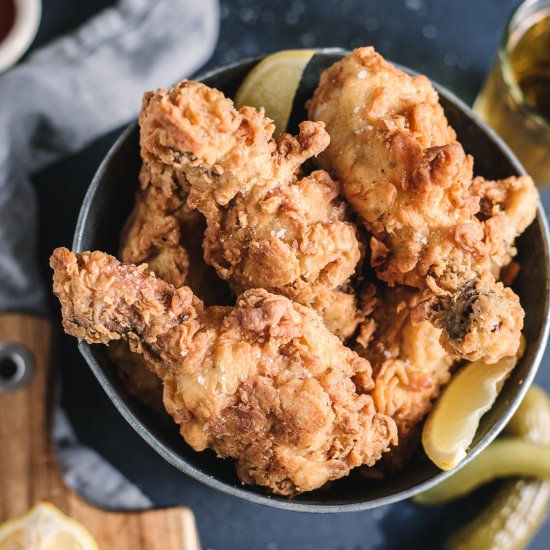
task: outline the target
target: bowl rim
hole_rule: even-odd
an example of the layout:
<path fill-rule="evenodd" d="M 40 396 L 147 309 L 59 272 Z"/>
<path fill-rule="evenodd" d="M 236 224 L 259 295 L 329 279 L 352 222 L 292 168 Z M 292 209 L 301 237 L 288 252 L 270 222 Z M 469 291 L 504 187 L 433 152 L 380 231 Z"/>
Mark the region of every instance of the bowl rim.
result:
<path fill-rule="evenodd" d="M 544 321 L 541 333 L 538 338 L 538 346 L 530 368 L 514 399 L 505 412 L 466 456 L 457 467 L 448 471 L 440 471 L 431 478 L 407 489 L 368 501 L 349 503 L 317 504 L 274 498 L 270 495 L 253 492 L 220 480 L 201 471 L 172 450 L 148 430 L 125 402 L 118 396 L 117 392 L 91 351 L 91 346 L 82 340 L 77 341 L 79 350 L 108 396 L 122 416 L 145 441 L 170 464 L 196 480 L 223 493 L 258 504 L 288 511 L 318 513 L 337 513 L 362 511 L 402 501 L 431 488 L 448 478 L 471 461 L 495 439 L 519 406 L 525 394 L 531 385 L 541 362 L 547 343 L 550 328 L 549 317 L 549 281 L 547 276 L 545 292 Z M 136 131 L 139 122 L 133 121 L 121 134 L 109 150 L 96 172 L 85 195 L 79 214 L 72 245 L 74 251 L 81 252 L 91 203 L 112 159 L 124 145 L 129 136 Z M 439 95 L 455 105 L 472 119 L 488 136 L 508 159 L 519 175 L 525 175 L 526 171 L 504 141 L 461 100 L 434 80 L 430 79 Z M 258 62 L 269 54 L 265 54 L 240 60 L 193 76 L 194 80 L 201 81 L 245 64 Z M 550 235 L 546 216 L 539 201 L 535 222 L 539 222 L 542 228 L 545 262 L 549 266 L 549 251 Z M 350 51 L 340 48 L 316 48 L 315 54 L 346 56 Z M 394 66 L 412 75 L 419 75 L 416 71 L 389 60 Z"/>

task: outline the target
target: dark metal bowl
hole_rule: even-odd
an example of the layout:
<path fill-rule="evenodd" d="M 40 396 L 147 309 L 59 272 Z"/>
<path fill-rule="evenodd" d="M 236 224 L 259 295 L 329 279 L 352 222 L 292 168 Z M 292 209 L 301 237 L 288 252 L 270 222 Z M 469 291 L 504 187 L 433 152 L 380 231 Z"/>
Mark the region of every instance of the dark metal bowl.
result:
<path fill-rule="evenodd" d="M 128 394 L 114 372 L 105 347 L 87 344 L 80 341 L 80 350 L 104 389 L 120 412 L 136 431 L 164 458 L 181 471 L 206 484 L 229 494 L 262 504 L 288 510 L 311 512 L 342 512 L 368 509 L 405 499 L 434 485 L 451 475 L 436 468 L 420 449 L 410 465 L 401 472 L 383 480 L 365 479 L 355 472 L 325 488 L 291 499 L 269 494 L 262 488 L 242 485 L 237 478 L 232 461 L 217 459 L 212 451 L 194 452 L 179 435 L 176 425 L 168 427 L 158 424 L 150 411 Z M 548 228 L 543 210 L 539 207 L 537 219 L 520 238 L 518 244 L 518 258 L 522 268 L 514 286 L 526 311 L 525 334 L 528 343 L 526 352 L 506 383 L 494 406 L 483 418 L 463 466 L 493 440 L 514 412 L 531 383 L 541 360 L 548 334 L 549 271 Z M 123 224 L 133 205 L 139 167 L 138 127 L 135 122 L 118 139 L 99 168 L 90 186 L 81 209 L 73 245 L 74 251 L 101 250 L 116 254 Z M 514 174 L 525 174 L 524 170 L 506 145 L 457 98 L 441 87 L 437 87 L 445 112 L 466 150 L 475 156 L 476 173 L 489 178 L 499 178 Z M 305 119 L 304 100 L 311 96 L 321 72 L 345 54 L 342 50 L 320 49 L 306 68 L 295 102 L 290 131 L 297 121 Z M 257 62 L 257 58 L 209 72 L 198 79 L 232 97 L 243 78 Z"/>

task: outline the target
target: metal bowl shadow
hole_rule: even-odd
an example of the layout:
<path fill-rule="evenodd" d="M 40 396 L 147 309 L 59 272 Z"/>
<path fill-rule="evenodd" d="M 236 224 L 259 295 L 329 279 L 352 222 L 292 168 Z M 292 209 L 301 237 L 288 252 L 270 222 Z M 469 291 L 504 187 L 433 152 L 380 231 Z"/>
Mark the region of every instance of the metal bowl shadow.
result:
<path fill-rule="evenodd" d="M 217 459 L 212 451 L 194 452 L 179 435 L 177 427 L 159 425 L 150 411 L 126 392 L 116 375 L 103 346 L 89 345 L 81 341 L 78 347 L 100 383 L 119 411 L 136 431 L 167 461 L 183 472 L 213 488 L 253 502 L 282 509 L 304 512 L 343 512 L 365 510 L 402 500 L 437 484 L 453 473 L 442 472 L 419 450 L 412 462 L 401 472 L 382 480 L 365 479 L 356 472 L 321 489 L 291 499 L 269 494 L 262 488 L 242 485 L 236 476 L 232 461 Z M 494 439 L 514 412 L 531 383 L 541 360 L 548 336 L 549 272 L 548 228 L 543 210 L 539 207 L 537 218 L 518 241 L 518 259 L 522 267 L 514 286 L 526 311 L 524 332 L 527 342 L 527 350 L 505 385 L 494 406 L 483 418 L 463 465 L 470 461 Z M 132 207 L 140 163 L 138 126 L 135 122 L 120 137 L 108 153 L 92 181 L 82 206 L 73 243 L 74 251 L 101 250 L 116 254 L 123 224 Z M 466 150 L 475 156 L 477 173 L 491 179 L 523 174 L 524 170 L 507 146 L 456 97 L 441 87 L 437 86 L 446 115 Z M 347 53 L 338 49 L 318 50 L 307 67 L 295 99 L 291 125 L 306 118 L 303 103 L 312 93 L 323 70 Z M 244 77 L 260 59 L 255 57 L 208 73 L 196 78 L 232 97 Z"/>

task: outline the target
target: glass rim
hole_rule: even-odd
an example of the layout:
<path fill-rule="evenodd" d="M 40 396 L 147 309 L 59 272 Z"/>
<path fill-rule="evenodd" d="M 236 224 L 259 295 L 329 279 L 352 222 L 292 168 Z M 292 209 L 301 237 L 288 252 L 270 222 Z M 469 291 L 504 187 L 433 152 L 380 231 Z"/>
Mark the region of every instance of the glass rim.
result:
<path fill-rule="evenodd" d="M 536 4 L 539 0 L 524 0 L 509 16 L 503 33 L 500 42 L 498 53 L 499 62 L 501 66 L 501 71 L 504 82 L 513 99 L 525 116 L 544 131 L 550 132 L 550 120 L 540 114 L 526 103 L 524 95 L 511 67 L 510 60 L 510 40 L 520 21 L 521 12 Z M 550 16 L 550 1 L 546 6 L 531 15 L 548 10 L 548 16 Z M 523 32 L 525 32 L 533 25 L 528 25 Z"/>

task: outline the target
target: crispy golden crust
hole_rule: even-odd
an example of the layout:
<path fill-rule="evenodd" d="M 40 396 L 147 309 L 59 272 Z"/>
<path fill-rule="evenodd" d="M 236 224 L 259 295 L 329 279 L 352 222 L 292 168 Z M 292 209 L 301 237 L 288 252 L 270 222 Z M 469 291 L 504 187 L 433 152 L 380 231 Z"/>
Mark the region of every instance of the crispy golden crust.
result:
<path fill-rule="evenodd" d="M 177 181 L 174 172 L 162 164 L 144 160 L 140 173 L 140 187 L 136 195 L 135 206 L 125 225 L 121 238 L 120 256 L 125 263 L 148 263 L 147 271 L 152 273 L 177 287 L 185 284 L 192 289 L 193 293 L 208 305 L 229 303 L 231 293 L 226 283 L 217 277 L 215 270 L 204 262 L 202 244 L 206 224 L 204 218 L 198 211 L 190 209 L 185 203 L 187 195 L 184 185 Z M 162 385 L 160 380 L 149 368 L 147 360 L 143 355 L 131 351 L 127 342 L 121 341 L 110 345 L 108 355 L 115 364 L 117 372 L 129 393 L 155 411 L 160 416 L 167 416 L 162 406 Z"/>
<path fill-rule="evenodd" d="M 538 202 L 538 194 L 531 178 L 524 176 L 519 177 L 511 177 L 501 180 L 487 180 L 481 177 L 474 178 L 470 190 L 471 194 L 480 198 L 480 210 L 477 215 L 483 226 L 486 244 L 493 267 L 493 272 L 498 279 L 502 268 L 508 265 L 517 253 L 515 246 L 515 239 L 524 232 L 534 219 Z"/>
<path fill-rule="evenodd" d="M 231 101 L 220 92 L 197 82 L 182 81 L 169 91 L 161 90 L 145 96 L 140 118 L 142 155 L 146 161 L 170 166 L 178 180 L 189 186 L 188 205 L 200 211 L 206 219 L 204 246 L 205 260 L 215 268 L 219 276 L 229 282 L 236 293 L 252 288 L 265 288 L 301 300 L 303 285 L 325 286 L 325 296 L 344 284 L 354 272 L 361 255 L 361 249 L 354 224 L 346 221 L 346 205 L 339 196 L 340 186 L 321 170 L 299 180 L 296 173 L 304 161 L 322 151 L 328 145 L 328 136 L 321 123 L 303 122 L 297 138 L 284 133 L 276 141 L 272 139 L 273 125 L 262 113 L 248 107 L 236 111 Z M 349 321 L 343 327 L 335 326 L 337 317 L 333 317 L 331 323 L 337 333 L 345 337 L 351 334 Z M 341 294 L 335 293 L 331 300 L 338 302 Z M 315 305 L 309 299 L 305 305 Z"/>
<path fill-rule="evenodd" d="M 385 470 L 394 470 L 404 466 L 417 448 L 420 423 L 431 408 L 442 387 L 450 379 L 450 370 L 456 358 L 448 354 L 439 342 L 441 331 L 426 321 L 416 324 L 411 323 L 411 312 L 419 301 L 420 295 L 417 290 L 401 286 L 375 288 L 372 284 L 362 291 L 363 302 L 369 302 L 370 313 L 367 320 L 362 323 L 355 349 L 359 355 L 368 359 L 372 366 L 375 385 L 372 395 L 376 408 L 394 419 L 398 430 L 398 442 L 375 467 Z"/>
<path fill-rule="evenodd" d="M 134 266 L 121 264 L 114 258 L 99 252 L 76 255 L 63 248 L 55 250 L 50 262 L 54 271 L 54 290 L 61 303 L 65 331 L 92 343 L 105 343 L 123 338 L 130 342 L 132 350 L 143 354 L 164 383 L 164 405 L 177 423 L 186 441 L 197 451 L 210 447 L 221 456 L 236 458 L 238 474 L 243 481 L 267 486 L 277 493 L 291 495 L 318 488 L 328 481 L 345 476 L 353 466 L 374 464 L 397 436 L 392 418 L 377 412 L 369 392 L 373 387 L 370 364 L 342 344 L 339 339 L 326 329 L 321 319 L 313 310 L 263 290 L 249 290 L 239 297 L 235 308 L 214 307 L 205 308 L 186 286 L 178 289 Z"/>
<path fill-rule="evenodd" d="M 227 303 L 229 299 L 229 290 L 225 282 L 218 278 L 214 270 L 204 262 L 202 245 L 206 224 L 204 217 L 197 211 L 189 208 L 186 203 L 187 194 L 184 184 L 178 181 L 174 171 L 164 165 L 151 161 L 144 161 L 140 173 L 140 188 L 136 196 L 135 207 L 127 221 L 121 237 L 120 256 L 123 262 L 137 264 L 148 263 L 147 270 L 177 287 L 187 284 L 197 296 L 210 305 Z"/>
<path fill-rule="evenodd" d="M 517 350 L 524 314 L 516 295 L 494 279 L 491 252 L 496 240 L 484 232 L 492 229 L 475 216 L 479 211 L 479 196 L 472 193 L 472 158 L 466 155 L 445 117 L 436 93 L 426 77 L 412 77 L 395 68 L 369 47 L 358 49 L 323 73 L 320 84 L 308 106 L 311 120 L 324 121 L 331 138 L 330 146 L 320 156 L 321 164 L 342 181 L 344 195 L 359 214 L 371 234 L 371 261 L 379 278 L 388 283 L 415 286 L 425 292 L 414 316 L 415 320 L 429 319 L 442 330 L 442 342 L 449 351 L 471 360 L 483 357 L 487 362 L 496 362 L 501 356 L 514 354 Z M 536 194 L 531 179 L 523 178 L 521 184 L 531 190 L 523 195 L 523 220 L 516 228 L 528 226 L 535 214 Z M 512 250 L 508 239 L 507 251 L 500 259 L 495 252 L 495 260 L 502 261 Z"/>
<path fill-rule="evenodd" d="M 189 255 L 182 243 L 181 225 L 176 214 L 184 206 L 185 192 L 175 179 L 174 174 L 160 163 L 144 162 L 140 172 L 140 188 L 136 195 L 135 207 L 125 225 L 121 241 L 120 256 L 124 262 L 138 264 L 147 263 L 149 271 L 157 274 L 178 287 L 184 284 L 189 270 Z"/>
<path fill-rule="evenodd" d="M 355 290 L 351 285 L 342 285 L 334 290 L 320 283 L 316 284 L 308 284 L 302 281 L 297 281 L 294 285 L 276 288 L 266 288 L 271 292 L 281 294 L 294 301 L 312 308 L 319 313 L 323 319 L 325 326 L 344 341 L 354 334 L 359 323 L 364 317 L 357 304 L 357 298 Z"/>

